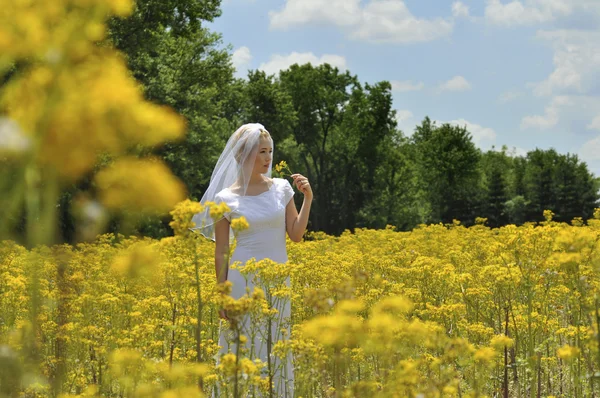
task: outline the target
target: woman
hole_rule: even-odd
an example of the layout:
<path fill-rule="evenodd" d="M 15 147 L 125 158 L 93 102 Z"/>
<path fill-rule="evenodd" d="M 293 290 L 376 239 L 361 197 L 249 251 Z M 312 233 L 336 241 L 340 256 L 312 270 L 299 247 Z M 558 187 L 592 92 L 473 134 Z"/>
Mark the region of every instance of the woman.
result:
<path fill-rule="evenodd" d="M 228 280 L 232 282 L 232 297 L 237 299 L 246 294 L 246 288 L 253 290 L 252 279 L 243 276 L 238 269 L 230 269 L 229 265 L 238 262 L 243 264 L 252 258 L 259 260 L 267 258 L 280 263 L 288 262 L 285 236 L 286 232 L 292 241 L 297 242 L 301 240 L 307 226 L 313 193 L 308 179 L 300 174 L 292 174 L 293 182 L 305 198 L 299 214 L 292 199 L 294 192 L 289 182 L 285 179 L 271 178 L 273 143 L 269 132 L 261 124 L 247 124 L 240 127 L 230 138 L 215 167 L 209 187 L 200 202 L 225 202 L 230 210 L 220 220 L 212 220 L 208 209 L 195 215 L 192 220 L 198 227 L 194 229 L 215 241 L 215 267 L 218 284 Z M 264 333 L 260 333 L 252 339 L 247 335 L 246 348 L 255 352 L 255 357 L 270 365 L 269 373 L 273 380 L 275 397 L 293 397 L 293 369 L 290 356 L 283 363 L 269 355 L 270 348 L 264 341 Z M 288 299 L 271 327 L 271 341 L 273 345 L 281 336 L 281 329 L 290 318 L 290 303 Z M 244 216 L 250 228 L 237 232 L 235 250 L 229 260 L 228 256 L 233 234 L 230 226 L 233 219 Z M 235 353 L 235 345 L 225 339 L 225 333 L 221 333 L 219 343 L 222 347 L 221 354 L 231 351 Z M 249 317 L 245 317 L 241 330 L 250 330 Z M 227 314 L 223 309 L 218 313 L 222 319 L 228 319 Z M 289 287 L 289 276 L 286 283 Z"/>

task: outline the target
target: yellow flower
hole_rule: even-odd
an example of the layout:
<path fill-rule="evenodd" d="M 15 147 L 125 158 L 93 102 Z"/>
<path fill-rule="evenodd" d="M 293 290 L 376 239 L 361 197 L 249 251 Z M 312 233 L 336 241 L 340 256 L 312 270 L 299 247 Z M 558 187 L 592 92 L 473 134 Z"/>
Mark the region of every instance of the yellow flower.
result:
<path fill-rule="evenodd" d="M 138 213 L 164 213 L 170 210 L 179 202 L 185 198 L 185 187 L 169 170 L 162 161 L 154 160 L 143 160 L 132 158 L 126 158 L 118 160 L 110 166 L 97 174 L 96 181 L 100 192 L 100 200 L 107 208 L 115 210 L 126 210 Z"/>
<path fill-rule="evenodd" d="M 501 334 L 493 337 L 490 343 L 490 345 L 499 351 L 504 349 L 504 347 L 510 347 L 514 346 L 514 341 L 512 338 L 508 337 L 503 334 Z"/>
<path fill-rule="evenodd" d="M 281 162 L 276 165 L 275 166 L 275 171 L 278 175 L 280 178 L 284 178 L 287 175 L 291 175 L 292 173 L 287 164 L 287 162 L 282 160 Z"/>
<path fill-rule="evenodd" d="M 245 217 L 242 216 L 231 221 L 231 227 L 233 231 L 238 232 L 245 230 L 249 228 L 249 225 Z"/>
<path fill-rule="evenodd" d="M 555 213 L 550 210 L 544 210 L 543 213 L 543 215 L 547 222 L 553 221 L 552 220 L 555 215 Z"/>
<path fill-rule="evenodd" d="M 580 352 L 580 349 L 576 347 L 568 345 L 564 345 L 564 346 L 557 349 L 557 356 L 562 359 L 568 362 L 572 361 L 579 356 Z"/>
<path fill-rule="evenodd" d="M 106 0 L 107 4 L 111 7 L 111 11 L 116 15 L 121 17 L 125 17 L 131 14 L 133 7 L 133 0 Z"/>
<path fill-rule="evenodd" d="M 236 355 L 232 353 L 227 353 L 222 356 L 220 360 L 220 363 L 218 367 L 223 373 L 225 375 L 232 376 L 230 375 L 235 375 L 237 371 L 236 364 Z"/>
<path fill-rule="evenodd" d="M 490 347 L 480 347 L 482 348 L 477 349 L 474 354 L 474 360 L 477 362 L 484 364 L 491 364 L 496 356 L 497 355 L 497 351 Z"/>
<path fill-rule="evenodd" d="M 203 398 L 206 396 L 195 386 L 187 386 L 165 391 L 160 394 L 160 398 Z M 152 389 L 150 389 L 148 396 L 152 396 Z"/>
<path fill-rule="evenodd" d="M 379 316 L 385 314 L 396 315 L 394 316 L 403 317 L 413 309 L 413 305 L 410 301 L 403 297 L 396 296 L 394 297 L 389 297 L 383 299 L 374 306 L 372 310 L 372 316 Z"/>
<path fill-rule="evenodd" d="M 575 217 L 571 222 L 572 225 L 578 227 L 580 227 L 584 225 L 584 222 L 582 217 Z"/>
<path fill-rule="evenodd" d="M 475 222 L 475 224 L 480 225 L 485 225 L 485 223 L 489 220 L 486 218 L 480 217 L 476 217 Z"/>
<path fill-rule="evenodd" d="M 207 202 L 206 205 L 209 206 L 210 210 L 210 214 L 211 218 L 215 221 L 217 221 L 223 218 L 224 214 L 230 212 L 230 208 L 227 206 L 225 202 L 221 202 L 217 204 L 213 202 Z"/>
<path fill-rule="evenodd" d="M 191 221 L 192 217 L 197 213 L 204 211 L 204 207 L 199 202 L 195 202 L 187 199 L 176 205 L 174 209 L 170 213 L 173 219 L 169 224 L 174 231 L 176 235 L 181 235 L 186 236 L 190 234 L 189 228 L 196 227 L 195 223 Z"/>
<path fill-rule="evenodd" d="M 131 77 L 124 60 L 109 49 L 95 47 L 83 60 L 78 60 L 77 67 L 57 69 L 42 64 L 18 75 L 7 83 L 0 98 L 0 104 L 8 110 L 7 115 L 17 123 L 26 135 L 39 141 L 35 147 L 37 160 L 42 164 L 52 166 L 63 178 L 74 180 L 92 169 L 97 162 L 100 154 L 120 155 L 130 148 L 138 145 L 151 146 L 183 138 L 185 124 L 183 119 L 167 108 L 146 102 L 139 86 Z"/>
<path fill-rule="evenodd" d="M 153 246 L 153 245 L 142 242 L 130 246 L 122 253 L 116 256 L 112 263 L 111 268 L 117 274 L 131 278 L 134 278 L 142 276 L 156 276 L 155 270 L 160 266 L 161 256 Z M 138 311 L 137 313 L 141 315 Z"/>
<path fill-rule="evenodd" d="M 265 295 L 264 290 L 258 287 L 255 287 L 253 292 L 252 295 L 253 299 L 259 301 L 261 301 L 265 299 Z"/>

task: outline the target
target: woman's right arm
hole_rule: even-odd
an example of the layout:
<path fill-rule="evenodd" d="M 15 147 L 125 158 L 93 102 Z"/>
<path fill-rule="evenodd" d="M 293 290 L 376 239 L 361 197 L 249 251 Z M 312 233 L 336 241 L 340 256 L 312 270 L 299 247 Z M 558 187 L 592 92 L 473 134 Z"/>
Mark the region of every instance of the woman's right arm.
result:
<path fill-rule="evenodd" d="M 215 272 L 216 270 L 217 283 L 223 283 L 227 280 L 229 257 L 229 232 L 230 228 L 229 221 L 225 218 L 223 218 L 217 222 L 215 226 Z"/>

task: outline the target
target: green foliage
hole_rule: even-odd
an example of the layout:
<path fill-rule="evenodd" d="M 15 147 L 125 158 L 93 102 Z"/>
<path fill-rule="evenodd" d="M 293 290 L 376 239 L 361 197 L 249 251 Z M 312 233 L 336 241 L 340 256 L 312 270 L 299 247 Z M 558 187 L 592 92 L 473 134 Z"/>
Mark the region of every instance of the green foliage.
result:
<path fill-rule="evenodd" d="M 420 179 L 426 199 L 431 205 L 431 213 L 427 221 L 436 222 L 451 223 L 454 218 L 463 221 L 471 221 L 475 218 L 480 200 L 479 195 L 481 191 L 480 184 L 481 178 L 479 164 L 481 155 L 479 150 L 475 147 L 470 134 L 465 127 L 453 126 L 449 124 L 438 126 L 427 117 L 416 130 L 412 137 L 415 148 Z"/>
<path fill-rule="evenodd" d="M 166 161 L 173 173 L 185 183 L 190 197 L 199 200 L 209 181 L 213 166 L 230 132 L 239 121 L 240 98 L 236 92 L 241 86 L 239 82 L 234 81 L 229 48 L 223 48 L 220 34 L 211 32 L 202 26 L 202 21 L 211 21 L 220 15 L 220 0 L 170 0 L 166 1 L 138 0 L 132 15 L 125 19 L 114 18 L 110 21 L 109 41 L 125 55 L 132 74 L 143 86 L 146 98 L 154 102 L 170 106 L 187 120 L 187 135 L 183 141 L 145 150 L 159 156 Z M 78 191 L 89 185 L 93 174 L 80 180 L 69 190 L 62 194 L 60 202 L 63 209 L 60 219 L 62 235 L 68 241 L 73 241 L 73 221 L 70 215 L 73 199 Z M 169 235 L 168 218 L 146 217 L 130 232 L 157 237 Z M 111 233 L 122 230 L 122 222 L 114 218 L 109 224 Z"/>
<path fill-rule="evenodd" d="M 524 174 L 524 181 L 525 197 L 529 203 L 526 216 L 528 220 L 540 220 L 543 210 L 548 209 L 555 212 L 554 220 L 569 222 L 575 217 L 591 218 L 598 203 L 598 189 L 597 180 L 588 172 L 586 163 L 580 163 L 576 155 L 569 154 L 565 155 L 559 154 L 553 149 L 544 151 L 537 149 L 527 154 L 527 161 Z"/>
<path fill-rule="evenodd" d="M 484 217 L 490 227 L 541 220 L 543 210 L 552 208 L 558 221 L 569 221 L 574 217 L 589 218 L 598 204 L 600 183 L 574 155 L 558 155 L 555 150 L 534 150 L 522 158 L 504 148 L 483 153 L 476 147 L 466 127 L 434 124 L 427 116 L 409 139 L 397 127 L 389 82 L 361 83 L 358 77 L 329 65 L 294 65 L 276 75 L 257 70 L 248 72 L 247 79 L 234 79 L 230 47 L 223 45 L 220 34 L 208 31 L 203 24 L 220 16 L 220 0 L 193 1 L 189 0 L 138 0 L 132 15 L 125 19 L 111 19 L 109 40 L 125 55 L 133 74 L 143 86 L 147 99 L 170 106 L 187 119 L 188 131 L 185 140 L 146 150 L 164 159 L 173 171 L 186 185 L 190 199 L 199 200 L 208 185 L 215 162 L 228 137 L 240 124 L 260 121 L 271 133 L 275 143 L 275 162 L 286 160 L 294 172 L 305 174 L 311 180 L 315 194 L 309 228 L 335 234 L 357 227 L 383 228 L 388 224 L 407 231 L 422 223 L 451 223 L 455 218 L 470 226 L 477 217 Z M 78 192 L 90 188 L 93 172 L 64 192 L 60 200 L 62 233 L 66 241 L 75 240 L 71 207 Z M 169 218 L 147 217 L 133 229 L 133 233 L 158 237 L 170 235 Z M 114 218 L 109 224 L 113 233 L 122 230 L 122 221 Z M 299 206 L 303 198 L 299 193 L 294 198 Z M 11 217 L 19 217 L 20 211 L 13 211 Z"/>
<path fill-rule="evenodd" d="M 509 223 L 518 225 L 523 224 L 526 220 L 526 211 L 528 203 L 524 197 L 520 195 L 517 195 L 505 203 L 505 209 L 508 220 Z"/>

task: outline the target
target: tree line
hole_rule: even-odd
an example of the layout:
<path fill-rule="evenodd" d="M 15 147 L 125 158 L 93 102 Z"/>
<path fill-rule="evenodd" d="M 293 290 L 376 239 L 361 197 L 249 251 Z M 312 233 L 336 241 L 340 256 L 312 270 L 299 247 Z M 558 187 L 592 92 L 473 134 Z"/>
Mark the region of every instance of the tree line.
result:
<path fill-rule="evenodd" d="M 220 0 L 174 0 L 164 1 L 138 0 L 133 14 L 128 19 L 112 19 L 107 41 L 122 51 L 134 76 L 144 88 L 146 97 L 154 102 L 169 105 L 187 119 L 188 133 L 185 141 L 168 144 L 151 150 L 166 161 L 186 185 L 191 199 L 199 200 L 208 185 L 213 167 L 230 134 L 243 123 L 260 122 L 271 132 L 275 145 L 275 163 L 285 159 L 292 170 L 306 175 L 311 181 L 315 194 L 309 228 L 334 234 L 358 227 L 381 228 L 392 224 L 400 230 L 409 230 L 422 223 L 450 223 L 456 219 L 469 226 L 478 217 L 486 218 L 491 227 L 542 220 L 544 209 L 554 210 L 556 220 L 569 221 L 575 217 L 590 218 L 599 203 L 600 182 L 575 155 L 539 149 L 518 157 L 506 147 L 485 152 L 477 148 L 467 127 L 436 123 L 426 117 L 413 131 L 401 131 L 397 125 L 389 81 L 366 83 L 348 71 L 342 71 L 330 65 L 293 65 L 273 76 L 259 70 L 249 71 L 245 79 L 235 78 L 230 47 L 223 45 L 221 35 L 206 28 L 206 23 L 220 16 Z M 89 186 L 91 179 L 89 175 L 63 193 L 61 201 L 61 222 L 65 241 L 73 239 L 73 223 L 69 208 L 78 191 Z M 170 235 L 169 217 L 143 219 L 136 232 L 156 237 Z M 120 220 L 114 217 L 110 228 L 118 231 Z"/>

